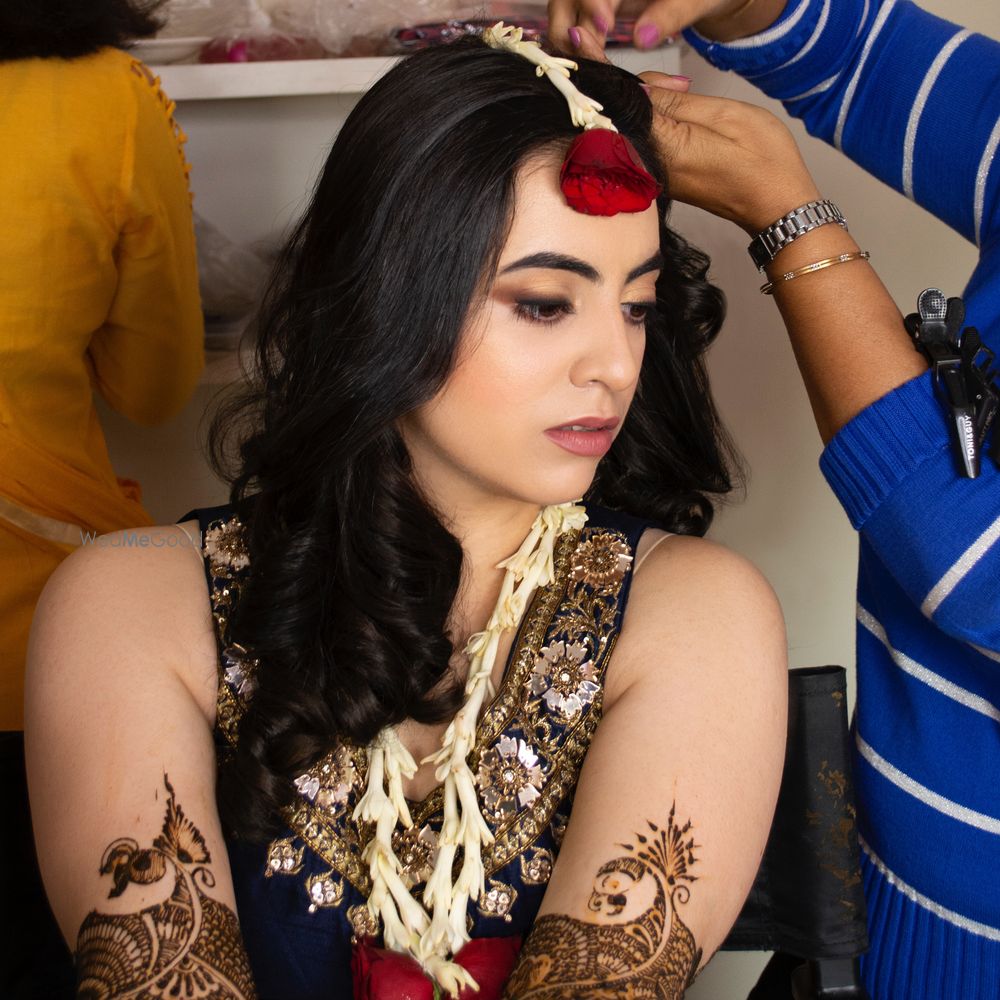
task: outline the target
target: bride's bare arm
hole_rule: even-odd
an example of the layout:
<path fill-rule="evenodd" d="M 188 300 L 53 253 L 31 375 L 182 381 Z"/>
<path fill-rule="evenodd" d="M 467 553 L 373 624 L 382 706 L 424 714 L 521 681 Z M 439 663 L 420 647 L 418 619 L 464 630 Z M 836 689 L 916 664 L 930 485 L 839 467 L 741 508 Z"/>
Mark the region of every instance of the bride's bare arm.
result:
<path fill-rule="evenodd" d="M 80 996 L 129 996 L 189 995 L 185 987 L 198 982 L 220 1000 L 244 1000 L 255 995 L 238 925 L 227 857 L 215 804 L 215 756 L 212 740 L 215 686 L 215 647 L 206 586 L 198 554 L 179 527 L 166 526 L 104 536 L 70 556 L 50 579 L 38 603 L 29 646 L 26 704 L 26 749 L 33 820 L 41 870 L 52 908 L 70 947 L 75 950 Z"/>
<path fill-rule="evenodd" d="M 782 767 L 787 705 L 785 634 L 776 598 L 764 579 L 745 560 L 703 539 L 676 537 L 656 546 L 635 578 L 624 625 L 609 668 L 604 714 L 583 767 L 568 830 L 538 917 L 509 982 L 506 995 L 517 1000 L 555 1000 L 650 995 L 676 999 L 724 939 L 736 917 L 756 873 L 769 830 Z"/>

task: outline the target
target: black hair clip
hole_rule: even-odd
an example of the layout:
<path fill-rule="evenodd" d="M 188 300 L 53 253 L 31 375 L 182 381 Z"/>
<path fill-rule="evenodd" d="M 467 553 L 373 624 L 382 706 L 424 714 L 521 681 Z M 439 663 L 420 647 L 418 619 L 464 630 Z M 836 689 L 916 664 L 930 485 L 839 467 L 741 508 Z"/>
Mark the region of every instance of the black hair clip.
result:
<path fill-rule="evenodd" d="M 964 302 L 959 297 L 946 298 L 941 289 L 927 288 L 918 297 L 917 312 L 904 317 L 905 326 L 916 347 L 930 362 L 935 376 L 935 384 L 949 413 L 949 426 L 959 472 L 972 479 L 979 475 L 982 449 L 1000 405 L 1000 388 L 995 381 L 1000 371 L 993 367 L 996 355 L 983 345 L 978 330 L 970 327 L 962 329 L 965 316 Z M 1000 433 L 993 436 L 989 454 L 995 463 L 1000 464 Z"/>

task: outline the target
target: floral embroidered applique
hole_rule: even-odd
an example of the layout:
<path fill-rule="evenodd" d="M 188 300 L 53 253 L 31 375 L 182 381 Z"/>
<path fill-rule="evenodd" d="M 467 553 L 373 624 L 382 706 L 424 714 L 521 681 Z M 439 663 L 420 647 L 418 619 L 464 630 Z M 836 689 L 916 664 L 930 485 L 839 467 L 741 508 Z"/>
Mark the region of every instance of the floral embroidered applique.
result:
<path fill-rule="evenodd" d="M 528 683 L 529 689 L 533 695 L 541 695 L 543 700 L 551 710 L 568 719 L 577 716 L 586 704 L 591 704 L 600 689 L 600 685 L 594 681 L 595 673 L 594 666 L 588 656 L 588 650 L 582 643 L 558 641 L 542 648 L 535 661 L 535 665 Z"/>
<path fill-rule="evenodd" d="M 598 532 L 592 534 L 576 548 L 572 561 L 571 580 L 580 581 L 600 590 L 619 585 L 627 573 L 633 558 L 631 550 L 624 538 L 614 532 Z"/>
<path fill-rule="evenodd" d="M 343 810 L 357 779 L 357 770 L 348 749 L 341 745 L 327 755 L 309 770 L 295 779 L 294 783 L 300 794 L 311 801 L 331 819 L 338 817 Z"/>
<path fill-rule="evenodd" d="M 487 750 L 480 762 L 478 780 L 485 809 L 496 820 L 502 820 L 519 808 L 525 808 L 537 799 L 545 779 L 535 751 L 523 739 L 502 735 L 494 746 Z"/>

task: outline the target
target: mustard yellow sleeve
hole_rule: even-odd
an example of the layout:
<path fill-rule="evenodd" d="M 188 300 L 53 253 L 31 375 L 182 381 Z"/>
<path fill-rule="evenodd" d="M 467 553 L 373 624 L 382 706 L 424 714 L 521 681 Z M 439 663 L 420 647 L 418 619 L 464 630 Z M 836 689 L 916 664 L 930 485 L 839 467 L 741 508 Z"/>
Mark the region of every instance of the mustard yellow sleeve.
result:
<path fill-rule="evenodd" d="M 191 397 L 204 366 L 204 339 L 191 202 L 182 147 L 183 136 L 172 120 L 173 105 L 159 90 L 158 83 L 141 63 L 133 62 L 130 72 L 134 76 L 135 124 L 126 142 L 118 217 L 119 237 L 116 249 L 117 288 L 104 326 L 92 338 L 89 351 L 95 385 L 113 408 L 141 425 L 154 425 L 176 415 Z"/>

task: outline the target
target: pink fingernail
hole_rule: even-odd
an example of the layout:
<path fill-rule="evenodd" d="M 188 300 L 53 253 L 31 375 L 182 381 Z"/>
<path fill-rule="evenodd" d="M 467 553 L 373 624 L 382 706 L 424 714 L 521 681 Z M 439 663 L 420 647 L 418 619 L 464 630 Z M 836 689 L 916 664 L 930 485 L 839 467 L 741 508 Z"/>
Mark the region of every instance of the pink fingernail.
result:
<path fill-rule="evenodd" d="M 597 29 L 603 34 L 608 34 L 609 26 L 606 20 L 601 15 L 595 15 L 594 19 L 594 23 Z"/>
<path fill-rule="evenodd" d="M 648 94 L 646 95 L 651 95 L 653 89 L 648 85 L 644 83 L 640 83 L 640 87 Z"/>
<path fill-rule="evenodd" d="M 581 44 L 581 36 L 579 28 L 575 27 L 571 27 L 568 33 L 571 40 L 575 47 L 579 48 Z"/>
<path fill-rule="evenodd" d="M 644 24 L 638 30 L 638 37 L 641 47 L 646 48 L 651 48 L 655 46 L 659 40 L 659 30 L 654 24 Z"/>
<path fill-rule="evenodd" d="M 688 83 L 692 83 L 692 78 L 684 75 L 678 75 L 674 74 L 676 75 L 671 75 L 671 78 L 680 81 Z"/>

